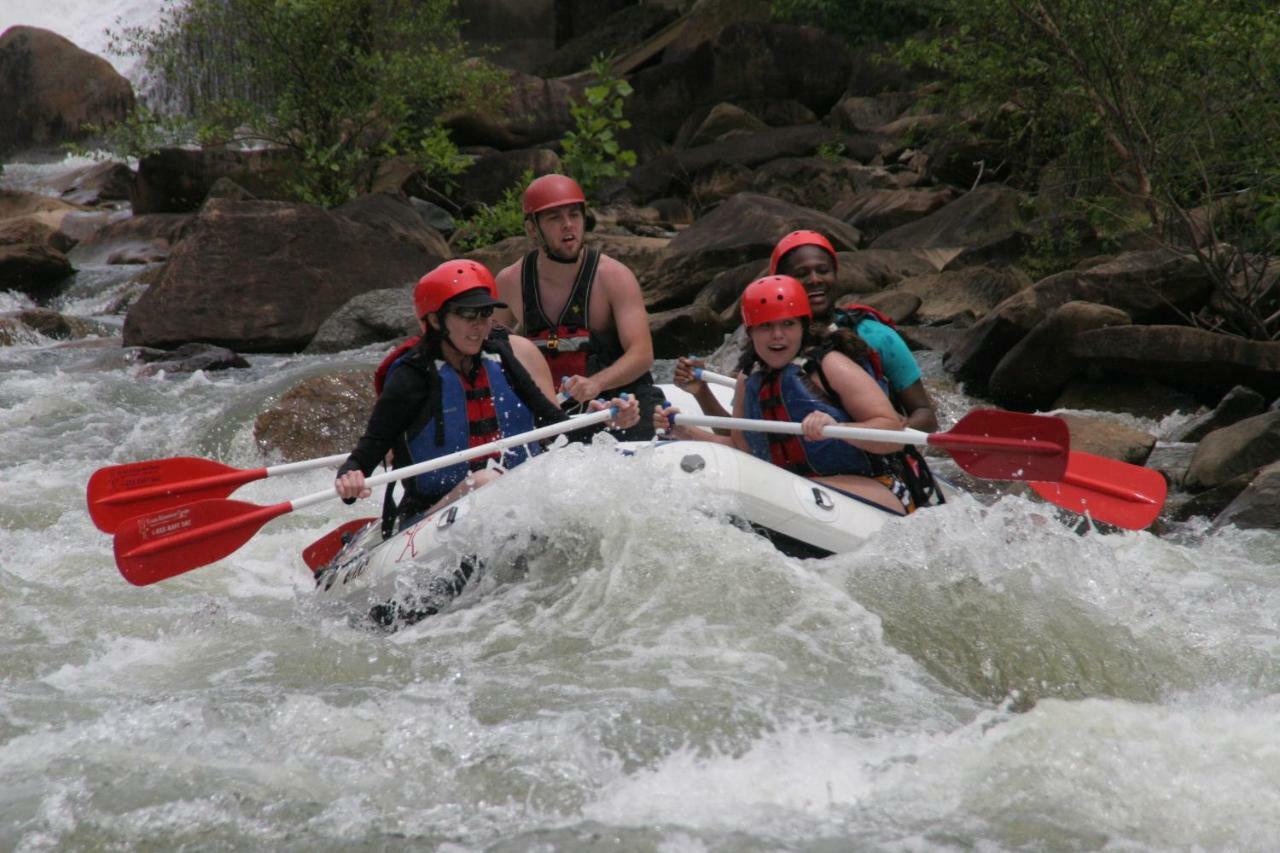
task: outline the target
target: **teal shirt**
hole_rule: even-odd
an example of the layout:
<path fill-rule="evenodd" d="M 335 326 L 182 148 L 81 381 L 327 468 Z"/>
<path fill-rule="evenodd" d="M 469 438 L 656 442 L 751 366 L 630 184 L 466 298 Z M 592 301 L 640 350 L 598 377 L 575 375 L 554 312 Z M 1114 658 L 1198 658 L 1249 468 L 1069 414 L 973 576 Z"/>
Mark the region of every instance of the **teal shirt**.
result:
<path fill-rule="evenodd" d="M 854 328 L 855 332 L 872 348 L 879 354 L 883 371 L 892 391 L 897 393 L 921 380 L 922 374 L 909 348 L 898 333 L 891 327 L 871 317 L 867 317 L 860 320 Z"/>

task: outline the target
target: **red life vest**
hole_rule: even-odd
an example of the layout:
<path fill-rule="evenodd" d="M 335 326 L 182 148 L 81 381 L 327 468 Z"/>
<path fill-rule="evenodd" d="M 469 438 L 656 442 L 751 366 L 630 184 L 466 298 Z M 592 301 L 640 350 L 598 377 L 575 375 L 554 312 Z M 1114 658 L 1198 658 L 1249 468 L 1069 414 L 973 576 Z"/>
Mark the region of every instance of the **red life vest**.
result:
<path fill-rule="evenodd" d="M 492 394 L 487 371 L 481 367 L 475 371 L 473 378 L 469 379 L 465 376 L 459 375 L 466 399 L 466 412 L 468 424 L 468 447 L 473 448 L 502 438 L 498 417 Z M 500 453 L 496 452 L 470 461 L 471 470 L 479 470 L 485 467 L 489 459 L 500 458 Z"/>
<path fill-rule="evenodd" d="M 553 382 L 558 383 L 562 377 L 578 375 L 587 376 L 616 359 L 618 354 L 592 369 L 588 361 L 593 355 L 606 356 L 598 351 L 598 344 L 589 327 L 589 307 L 591 290 L 599 264 L 599 252 L 592 246 L 583 249 L 583 259 L 566 304 L 554 322 L 547 315 L 542 307 L 537 277 L 537 251 L 530 252 L 524 259 L 521 272 L 524 334 L 538 347 L 551 369 Z"/>
<path fill-rule="evenodd" d="M 765 433 L 771 462 L 777 466 L 793 473 L 807 474 L 811 472 L 800 437 L 795 435 L 772 433 Z M 786 408 L 782 391 L 782 371 L 774 371 L 772 377 L 761 382 L 758 396 L 762 417 L 770 421 L 789 422 L 791 418 Z"/>

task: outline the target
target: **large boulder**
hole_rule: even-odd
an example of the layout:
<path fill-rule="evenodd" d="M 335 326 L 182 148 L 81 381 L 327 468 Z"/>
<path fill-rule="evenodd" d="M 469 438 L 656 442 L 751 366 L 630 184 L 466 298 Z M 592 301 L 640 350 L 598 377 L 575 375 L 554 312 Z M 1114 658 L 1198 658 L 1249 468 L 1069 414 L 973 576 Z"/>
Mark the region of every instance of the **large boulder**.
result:
<path fill-rule="evenodd" d="M 1213 432 L 1200 441 L 1184 482 L 1189 491 L 1198 491 L 1215 487 L 1239 476 L 1280 460 L 1280 410 L 1248 418 L 1233 425 Z"/>
<path fill-rule="evenodd" d="M 332 353 L 362 347 L 370 344 L 404 338 L 419 333 L 420 328 L 414 316 L 411 286 L 371 291 L 358 295 L 326 319 L 305 349 L 306 353 Z"/>
<path fill-rule="evenodd" d="M 300 382 L 284 394 L 278 402 L 260 414 L 255 421 L 253 430 L 256 443 L 264 453 L 287 462 L 319 457 L 349 451 L 363 435 L 375 398 L 371 370 L 312 377 Z"/>
<path fill-rule="evenodd" d="M 1083 302 L 1071 302 L 1061 306 L 1036 326 L 1001 359 L 992 374 L 989 385 L 989 397 L 1000 405 L 1019 410 L 1030 411 L 1049 408 L 1067 383 L 1082 370 L 1082 361 L 1077 357 L 1067 356 L 1071 342 L 1083 332 L 1095 329 L 1128 324 L 1130 317 L 1119 309 Z"/>
<path fill-rule="evenodd" d="M 75 272 L 65 254 L 49 245 L 38 243 L 15 243 L 0 246 L 0 290 L 15 290 L 39 298 L 49 297 L 55 294 L 63 282 Z"/>
<path fill-rule="evenodd" d="M 150 263 L 167 259 L 175 246 L 187 232 L 193 219 L 193 214 L 158 213 L 132 216 L 112 221 L 102 226 L 76 245 L 69 255 L 72 261 L 83 266 L 140 263 Z"/>
<path fill-rule="evenodd" d="M 733 103 L 760 98 L 796 99 L 819 115 L 825 114 L 843 93 L 852 62 L 847 48 L 838 39 L 817 29 L 768 22 L 740 21 L 724 27 L 710 39 L 670 61 L 637 72 L 631 79 L 635 92 L 628 102 L 627 112 L 632 121 L 667 139 L 672 139 L 687 115 L 725 101 Z"/>
<path fill-rule="evenodd" d="M 628 178 L 628 187 L 639 200 L 646 201 L 679 193 L 687 193 L 702 173 L 727 166 L 734 166 L 747 169 L 786 157 L 805 157 L 816 152 L 821 145 L 835 141 L 839 137 L 830 128 L 814 125 L 803 125 L 794 127 L 772 128 L 745 133 L 705 145 L 660 156 L 636 168 Z"/>
<path fill-rule="evenodd" d="M 1230 525 L 1243 529 L 1254 529 L 1275 530 L 1280 529 L 1280 462 L 1263 468 L 1244 490 L 1215 518 L 1213 526 L 1215 530 Z"/>
<path fill-rule="evenodd" d="M 1062 415 L 1069 428 L 1072 450 L 1103 456 L 1136 465 L 1144 464 L 1156 443 L 1156 437 L 1150 433 L 1130 427 L 1112 420 L 1075 414 Z"/>
<path fill-rule="evenodd" d="M 756 194 L 742 193 L 730 199 L 672 239 L 651 281 L 643 283 L 646 303 L 651 310 L 660 310 L 688 303 L 720 272 L 755 259 L 767 259 L 778 238 L 790 231 L 803 228 L 821 231 L 829 237 L 837 250 L 856 248 L 860 239 L 857 230 L 822 213 Z"/>
<path fill-rule="evenodd" d="M 135 175 L 127 164 L 117 161 L 105 161 L 76 169 L 50 182 L 52 188 L 59 191 L 63 200 L 80 205 L 94 205 L 104 202 L 129 200 Z"/>
<path fill-rule="evenodd" d="M 1025 206 L 1026 197 L 1014 189 L 998 184 L 981 186 L 922 218 L 883 233 L 871 243 L 871 248 L 924 248 L 953 250 L 957 252 L 1006 239 L 1021 228 L 1026 220 Z"/>
<path fill-rule="evenodd" d="M 291 352 L 305 347 L 325 319 L 356 295 L 371 290 L 400 286 L 413 281 L 444 260 L 383 231 L 316 207 L 281 202 L 210 200 L 195 218 L 189 234 L 174 250 L 156 282 L 129 311 L 124 326 L 124 344 L 168 348 L 198 340 L 226 346 L 241 352 Z"/>
<path fill-rule="evenodd" d="M 449 258 L 452 253 L 447 242 L 437 230 L 430 226 L 407 197 L 398 193 L 383 192 L 362 195 L 334 209 L 333 212 L 394 238 L 428 255 Z"/>
<path fill-rule="evenodd" d="M 478 203 L 493 205 L 500 201 L 508 190 L 520 183 L 525 171 L 531 172 L 535 177 L 563 171 L 560 158 L 554 151 L 546 148 L 523 148 L 510 151 L 493 152 L 478 157 L 464 173 L 454 197 L 459 204 Z"/>
<path fill-rule="evenodd" d="M 455 111 L 445 116 L 441 121 L 450 131 L 454 143 L 463 146 L 486 146 L 502 150 L 524 148 L 558 139 L 576 126 L 571 111 L 572 102 L 581 96 L 586 81 L 579 79 L 548 79 L 513 70 L 508 77 L 508 95 L 506 101 L 479 110 Z"/>
<path fill-rule="evenodd" d="M 1216 407 L 1183 425 L 1169 438 L 1173 442 L 1197 442 L 1210 433 L 1266 411 L 1268 403 L 1263 396 L 1252 389 L 1237 385 L 1223 397 Z"/>
<path fill-rule="evenodd" d="M 121 120 L 135 107 L 132 86 L 105 60 L 83 50 L 56 33 L 34 27 L 14 26 L 0 34 L 0 154 L 28 147 L 52 147 L 87 136 L 86 125 L 106 126 Z"/>
<path fill-rule="evenodd" d="M 870 234 L 880 234 L 919 220 L 950 204 L 955 198 L 955 191 L 948 187 L 923 189 L 873 189 L 858 193 L 831 210 L 831 214 Z"/>
<path fill-rule="evenodd" d="M 1094 370 L 1123 375 L 1151 378 L 1196 395 L 1210 405 L 1215 404 L 1235 386 L 1244 385 L 1271 399 L 1280 394 L 1280 342 L 1260 342 L 1183 326 L 1149 325 L 1100 329 L 1083 333 L 1070 342 L 1070 355 L 1081 360 Z"/>
<path fill-rule="evenodd" d="M 984 315 L 1006 299 L 1032 286 L 1030 279 L 1017 268 L 972 267 L 966 269 L 927 273 L 906 278 L 894 285 L 894 289 L 917 295 L 920 300 L 919 314 L 922 322 L 951 322 L 959 320 L 971 321 Z M 890 252 L 873 249 L 869 252 Z"/>
<path fill-rule="evenodd" d="M 1129 252 L 1086 268 L 1057 273 L 1006 299 L 974 324 L 947 353 L 944 366 L 981 393 L 994 367 L 1017 342 L 1054 309 L 1070 301 L 1096 302 L 1128 312 L 1134 323 L 1173 322 L 1204 307 L 1213 284 L 1194 258 L 1162 250 Z"/>
<path fill-rule="evenodd" d="M 298 168 L 296 155 L 283 149 L 259 149 L 249 151 L 214 147 L 198 149 L 186 148 L 163 148 L 140 159 L 131 197 L 134 214 L 195 211 L 204 203 L 214 185 L 222 178 L 229 179 L 251 195 L 262 198 L 282 198 L 287 184 Z"/>

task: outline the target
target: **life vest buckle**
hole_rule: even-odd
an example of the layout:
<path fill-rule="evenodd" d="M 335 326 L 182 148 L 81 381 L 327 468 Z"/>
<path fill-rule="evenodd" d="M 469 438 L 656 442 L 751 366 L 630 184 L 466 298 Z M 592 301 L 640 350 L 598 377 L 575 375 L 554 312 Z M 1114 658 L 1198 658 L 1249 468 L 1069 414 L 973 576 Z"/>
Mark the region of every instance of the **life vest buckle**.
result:
<path fill-rule="evenodd" d="M 547 339 L 546 344 L 546 349 L 554 351 L 558 350 L 559 344 L 558 337 L 552 336 Z"/>

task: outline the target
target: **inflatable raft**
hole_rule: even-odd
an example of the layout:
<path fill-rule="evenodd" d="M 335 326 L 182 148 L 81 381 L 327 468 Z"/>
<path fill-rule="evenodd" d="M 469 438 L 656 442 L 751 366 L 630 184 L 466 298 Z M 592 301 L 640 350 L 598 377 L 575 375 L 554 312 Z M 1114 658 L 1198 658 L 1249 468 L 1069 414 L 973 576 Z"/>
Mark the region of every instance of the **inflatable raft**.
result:
<path fill-rule="evenodd" d="M 819 557 L 856 549 L 895 515 L 882 507 L 829 488 L 727 446 L 698 440 L 620 443 L 617 450 L 651 462 L 646 468 L 652 475 L 692 479 L 699 487 L 725 499 L 735 520 L 749 525 L 783 552 L 796 557 Z M 356 532 L 330 562 L 316 569 L 317 592 L 324 599 L 343 603 L 358 611 L 367 608 L 374 621 L 384 625 L 407 624 L 436 613 L 461 592 L 477 568 L 466 543 L 453 534 L 471 508 L 468 495 L 384 539 L 376 522 Z M 408 569 L 415 578 L 430 578 L 424 588 L 407 597 L 402 579 Z M 542 465 L 552 454 L 544 454 L 523 464 L 520 471 Z M 689 407 L 678 393 L 668 394 Z M 502 488 L 502 479 L 486 488 Z"/>

